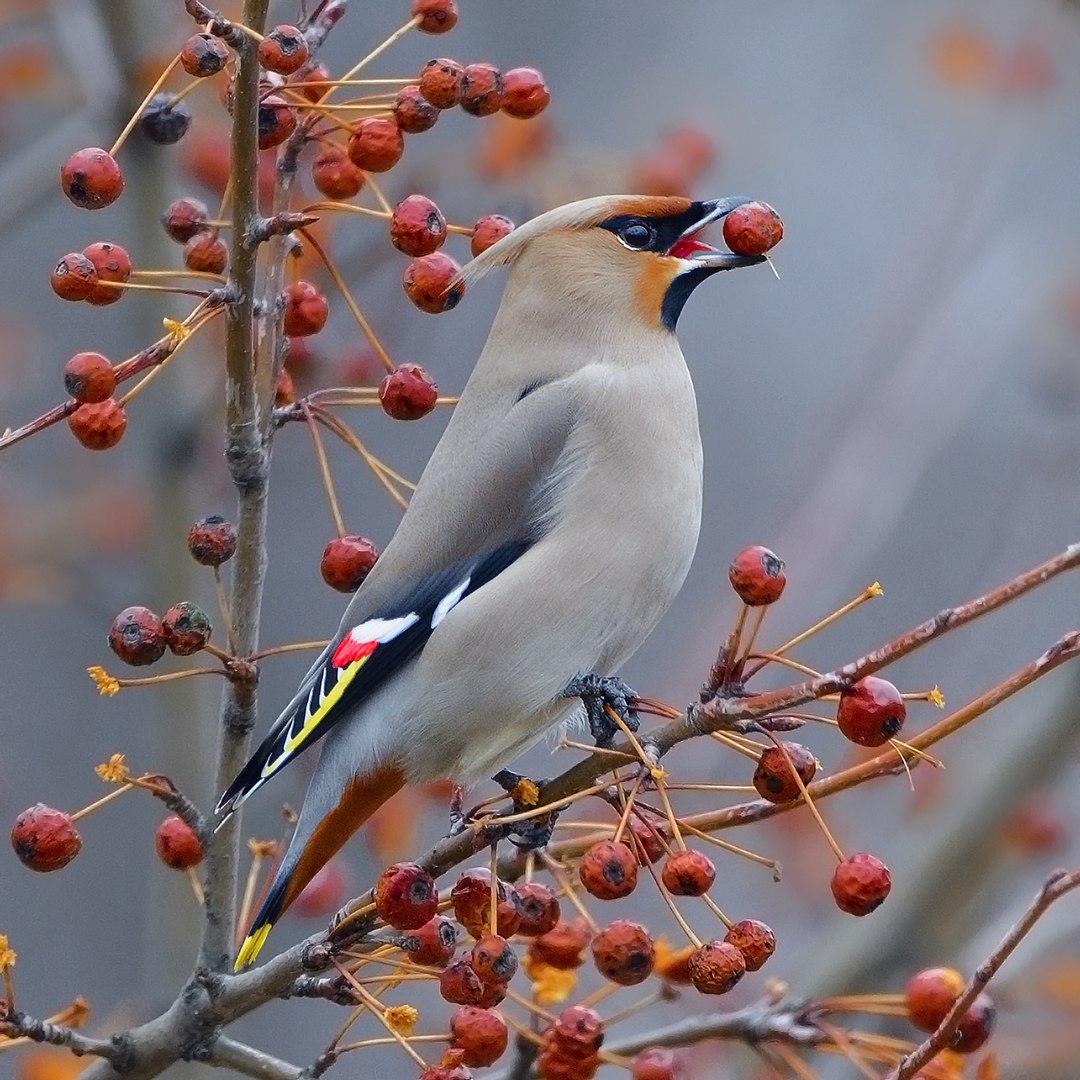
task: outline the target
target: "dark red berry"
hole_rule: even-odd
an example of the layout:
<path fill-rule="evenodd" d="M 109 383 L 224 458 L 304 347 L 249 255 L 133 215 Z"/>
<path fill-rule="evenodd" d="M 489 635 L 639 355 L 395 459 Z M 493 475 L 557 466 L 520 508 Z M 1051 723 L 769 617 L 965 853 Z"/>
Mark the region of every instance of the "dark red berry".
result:
<path fill-rule="evenodd" d="M 565 1009 L 543 1035 L 546 1042 L 554 1043 L 564 1050 L 586 1055 L 595 1054 L 603 1043 L 603 1022 L 595 1010 L 582 1005 L 574 1005 Z"/>
<path fill-rule="evenodd" d="M 593 939 L 591 945 L 593 959 L 598 971 L 608 980 L 626 986 L 635 985 L 645 980 L 652 972 L 655 962 L 655 949 L 652 939 L 643 925 L 627 920 L 616 920 L 599 931 Z"/>
<path fill-rule="evenodd" d="M 831 888 L 836 904 L 842 911 L 857 916 L 864 916 L 872 912 L 884 902 L 891 888 L 891 876 L 885 864 L 871 854 L 863 852 L 854 854 L 840 862 L 831 880 Z"/>
<path fill-rule="evenodd" d="M 378 915 L 396 929 L 412 929 L 419 928 L 435 916 L 438 904 L 438 896 L 433 877 L 416 863 L 397 863 L 384 870 L 377 881 L 374 890 L 374 898 Z"/>
<path fill-rule="evenodd" d="M 386 414 L 397 420 L 416 420 L 428 414 L 435 406 L 438 395 L 437 387 L 430 375 L 419 365 L 408 363 L 400 366 L 384 377 L 379 386 L 379 399 Z"/>
<path fill-rule="evenodd" d="M 417 257 L 430 254 L 443 245 L 447 235 L 447 222 L 439 208 L 432 200 L 423 195 L 415 194 L 407 197 L 396 205 L 390 221 L 390 240 L 394 247 L 410 257 Z"/>
<path fill-rule="evenodd" d="M 631 1080 L 683 1080 L 685 1074 L 680 1059 L 674 1051 L 665 1048 L 655 1047 L 641 1051 L 633 1060 L 630 1069 Z"/>
<path fill-rule="evenodd" d="M 132 266 L 130 258 L 126 250 L 119 245 L 109 242 L 97 242 L 85 248 L 83 253 L 94 265 L 97 271 L 99 284 L 85 297 L 87 303 L 97 306 L 106 306 L 119 300 L 123 294 L 123 290 L 99 283 L 103 282 L 126 282 L 130 277 Z"/>
<path fill-rule="evenodd" d="M 103 208 L 119 198 L 124 186 L 122 174 L 114 158 L 101 148 L 89 147 L 78 151 L 70 156 L 61 168 L 60 179 L 62 189 L 71 202 L 82 208 L 91 210 Z"/>
<path fill-rule="evenodd" d="M 472 115 L 480 117 L 487 116 L 499 111 L 503 103 L 504 87 L 502 73 L 490 63 L 475 63 L 465 67 L 461 80 L 459 105 L 462 109 Z"/>
<path fill-rule="evenodd" d="M 518 963 L 517 956 L 507 939 L 497 934 L 489 934 L 480 938 L 471 949 L 470 959 L 473 969 L 485 984 L 506 984 L 517 971 Z"/>
<path fill-rule="evenodd" d="M 186 870 L 199 864 L 204 857 L 204 850 L 195 832 L 178 816 L 174 815 L 165 819 L 158 827 L 155 834 L 155 848 L 158 856 L 165 865 L 173 869 Z"/>
<path fill-rule="evenodd" d="M 447 1001 L 453 1004 L 479 1006 L 484 999 L 486 987 L 474 970 L 467 955 L 450 962 L 441 972 L 439 977 L 440 995 Z"/>
<path fill-rule="evenodd" d="M 761 797 L 772 803 L 780 804 L 793 801 L 801 795 L 801 789 L 796 779 L 796 773 L 804 785 L 809 784 L 816 772 L 817 762 L 811 751 L 804 745 L 792 742 L 784 742 L 777 746 L 770 746 L 761 753 L 753 778 L 753 785 Z"/>
<path fill-rule="evenodd" d="M 837 715 L 838 726 L 845 737 L 860 745 L 871 747 L 881 746 L 899 734 L 906 718 L 906 706 L 898 689 L 889 681 L 873 676 L 868 676 L 841 691 Z"/>
<path fill-rule="evenodd" d="M 320 571 L 324 581 L 332 588 L 342 592 L 355 592 L 377 561 L 379 554 L 377 547 L 367 538 L 357 535 L 347 535 L 330 541 L 324 550 L 320 564 Z"/>
<path fill-rule="evenodd" d="M 296 127 L 297 119 L 295 110 L 284 98 L 274 93 L 261 98 L 258 108 L 258 149 L 267 149 L 280 145 L 292 134 Z"/>
<path fill-rule="evenodd" d="M 184 243 L 197 233 L 205 228 L 209 216 L 206 204 L 197 199 L 187 197 L 176 200 L 167 207 L 161 218 L 162 225 L 170 238 L 179 243 Z"/>
<path fill-rule="evenodd" d="M 95 403 L 103 401 L 112 396 L 116 386 L 115 374 L 112 366 L 106 357 L 99 353 L 87 351 L 75 354 L 65 364 L 63 376 L 65 390 L 72 398 L 82 403 Z"/>
<path fill-rule="evenodd" d="M 522 67 L 509 70 L 503 74 L 503 95 L 501 103 L 502 111 L 515 118 L 528 119 L 536 116 L 546 108 L 550 101 L 550 93 L 540 72 L 532 68 Z"/>
<path fill-rule="evenodd" d="M 996 1006 L 989 995 L 984 992 L 978 995 L 970 1007 L 960 1019 L 951 1048 L 959 1053 L 965 1054 L 972 1053 L 982 1047 L 990 1037 L 996 1024 L 997 1014 Z"/>
<path fill-rule="evenodd" d="M 412 303 L 426 313 L 438 314 L 454 309 L 465 294 L 465 284 L 455 280 L 461 269 L 458 263 L 443 252 L 439 251 L 415 259 L 408 264 L 403 275 L 403 288 Z"/>
<path fill-rule="evenodd" d="M 407 134 L 415 134 L 424 132 L 432 128 L 438 119 L 439 109 L 423 97 L 418 85 L 408 85 L 398 91 L 393 108 L 394 119 L 401 131 Z"/>
<path fill-rule="evenodd" d="M 775 951 L 776 942 L 774 933 L 768 925 L 757 920 L 749 919 L 734 924 L 726 933 L 724 940 L 738 948 L 744 957 L 747 971 L 758 971 Z"/>
<path fill-rule="evenodd" d="M 312 180 L 318 191 L 328 199 L 339 201 L 351 199 L 360 192 L 364 183 L 364 178 L 362 173 L 341 148 L 331 145 L 325 145 L 320 150 L 319 154 L 312 165 Z"/>
<path fill-rule="evenodd" d="M 456 25 L 458 18 L 457 6 L 455 0 L 412 0 L 410 8 L 411 14 L 415 17 L 419 17 L 418 29 L 428 34 L 440 34 L 449 31 Z"/>
<path fill-rule="evenodd" d="M 185 266 L 191 270 L 215 274 L 223 274 L 228 264 L 228 249 L 223 240 L 212 232 L 196 232 L 185 244 L 183 258 Z"/>
<path fill-rule="evenodd" d="M 98 277 L 96 268 L 91 260 L 81 253 L 68 253 L 59 260 L 51 274 L 50 283 L 54 293 L 62 299 L 75 302 L 86 300 L 93 292 L 98 285 Z"/>
<path fill-rule="evenodd" d="M 494 1064 L 505 1051 L 508 1044 L 508 1027 L 501 1014 L 493 1010 L 487 1010 L 465 1005 L 455 1011 L 450 1020 L 451 1046 L 463 1050 L 462 1062 L 469 1067 L 486 1067 Z"/>
<path fill-rule="evenodd" d="M 392 119 L 372 117 L 361 121 L 356 125 L 348 143 L 348 156 L 358 168 L 371 172 L 386 172 L 398 163 L 404 151 L 404 141 L 401 131 Z"/>
<path fill-rule="evenodd" d="M 690 850 L 674 852 L 666 861 L 661 876 L 665 888 L 674 895 L 687 896 L 702 896 L 708 891 L 715 879 L 715 867 L 711 860 L 701 852 Z"/>
<path fill-rule="evenodd" d="M 645 819 L 632 815 L 629 822 L 630 845 L 635 852 L 640 866 L 656 863 L 667 854 L 668 850 L 661 835 L 655 826 Z"/>
<path fill-rule="evenodd" d="M 741 979 L 746 971 L 745 959 L 741 951 L 735 946 L 725 941 L 714 940 L 695 950 L 691 955 L 688 962 L 689 973 L 693 984 L 701 993 L 718 995 L 729 992 Z"/>
<path fill-rule="evenodd" d="M 403 939 L 402 948 L 416 964 L 433 967 L 445 967 L 453 957 L 457 940 L 457 933 L 453 921 L 443 916 L 436 916 L 426 923 L 412 931 Z"/>
<path fill-rule="evenodd" d="M 258 58 L 263 67 L 278 74 L 288 76 L 299 70 L 307 62 L 309 51 L 306 39 L 302 31 L 293 25 L 281 24 L 272 29 L 258 45 Z"/>
<path fill-rule="evenodd" d="M 291 337 L 300 337 L 313 335 L 322 330 L 328 318 L 328 304 L 325 295 L 312 284 L 305 281 L 296 281 L 286 286 L 283 293 L 284 310 L 283 319 L 283 326 L 285 334 Z"/>
<path fill-rule="evenodd" d="M 554 929 L 560 919 L 560 903 L 550 888 L 540 882 L 527 882 L 516 886 L 521 916 L 521 922 L 517 932 L 522 936 L 535 937 L 545 934 Z"/>
<path fill-rule="evenodd" d="M 484 868 L 476 868 L 461 872 L 451 891 L 451 899 L 456 920 L 474 937 L 478 939 L 490 933 L 490 872 Z M 497 882 L 496 924 L 495 933 L 508 938 L 517 932 L 521 922 L 521 918 L 516 890 L 502 881 Z"/>
<path fill-rule="evenodd" d="M 420 71 L 418 85 L 421 96 L 438 109 L 452 108 L 459 103 L 461 96 L 461 85 L 464 74 L 464 67 L 455 60 L 444 58 L 437 58 L 428 61 Z"/>
<path fill-rule="evenodd" d="M 591 936 L 589 928 L 584 919 L 578 918 L 570 921 L 561 921 L 551 930 L 534 940 L 530 945 L 530 956 L 535 960 L 563 970 L 578 968 L 583 962 L 585 949 L 589 944 Z"/>
<path fill-rule="evenodd" d="M 786 583 L 783 561 L 767 548 L 759 546 L 752 546 L 744 549 L 736 555 L 729 568 L 729 580 L 734 590 L 745 603 L 752 606 L 762 606 L 775 602 L 783 593 Z"/>
<path fill-rule="evenodd" d="M 191 602 L 183 601 L 168 609 L 161 620 L 167 646 L 174 654 L 183 656 L 190 655 L 205 648 L 210 639 L 212 628 L 208 617 L 203 610 Z"/>
<path fill-rule="evenodd" d="M 177 101 L 174 94 L 166 92 L 154 95 L 141 114 L 136 124 L 136 131 L 145 139 L 158 145 L 171 145 L 183 138 L 190 126 L 192 115 L 185 102 Z"/>
<path fill-rule="evenodd" d="M 127 421 L 125 410 L 111 397 L 99 402 L 83 404 L 67 417 L 69 428 L 79 443 L 88 449 L 95 450 L 108 450 L 119 442 L 126 431 Z"/>
<path fill-rule="evenodd" d="M 638 860 L 627 843 L 605 840 L 592 845 L 582 857 L 578 869 L 579 879 L 586 890 L 598 899 L 611 900 L 627 896 L 633 891 L 637 883 Z"/>
<path fill-rule="evenodd" d="M 211 515 L 195 523 L 188 532 L 187 543 L 189 552 L 195 561 L 203 565 L 211 567 L 219 566 L 230 559 L 235 552 L 237 539 L 235 526 L 218 515 Z"/>
<path fill-rule="evenodd" d="M 473 227 L 471 238 L 471 253 L 474 257 L 479 255 L 505 236 L 512 232 L 515 226 L 511 220 L 499 214 L 491 214 L 480 218 Z"/>
<path fill-rule="evenodd" d="M 133 666 L 145 666 L 155 663 L 163 656 L 167 646 L 164 630 L 161 620 L 149 609 L 139 606 L 133 606 L 125 609 L 116 616 L 112 623 L 108 636 L 109 647 L 123 661 Z"/>
<path fill-rule="evenodd" d="M 779 216 L 771 206 L 762 202 L 748 202 L 730 212 L 724 219 L 723 234 L 725 242 L 733 253 L 745 255 L 762 255 L 779 243 L 783 236 L 783 224 Z"/>
<path fill-rule="evenodd" d="M 207 33 L 198 33 L 189 38 L 180 52 L 180 63 L 187 74 L 199 78 L 212 76 L 223 69 L 229 57 L 229 50 L 222 40 Z"/>
<path fill-rule="evenodd" d="M 54 808 L 39 803 L 22 812 L 16 819 L 11 832 L 11 842 L 17 856 L 26 867 L 39 872 L 51 872 L 64 867 L 78 855 L 82 845 L 82 840 L 69 814 Z"/>
<path fill-rule="evenodd" d="M 904 1005 L 909 1021 L 917 1028 L 925 1032 L 933 1032 L 938 1028 L 965 987 L 965 979 L 955 968 L 934 967 L 921 970 L 910 978 L 905 989 Z"/>

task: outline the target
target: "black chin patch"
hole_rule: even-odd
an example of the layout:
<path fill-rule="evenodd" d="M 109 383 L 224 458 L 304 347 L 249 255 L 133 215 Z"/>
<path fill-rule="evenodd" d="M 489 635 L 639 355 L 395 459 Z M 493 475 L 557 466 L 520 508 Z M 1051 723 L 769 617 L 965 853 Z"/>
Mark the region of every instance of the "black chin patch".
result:
<path fill-rule="evenodd" d="M 661 323 L 674 334 L 678 319 L 687 300 L 698 284 L 716 272 L 717 267 L 702 266 L 678 274 L 671 283 L 665 293 L 661 307 Z"/>

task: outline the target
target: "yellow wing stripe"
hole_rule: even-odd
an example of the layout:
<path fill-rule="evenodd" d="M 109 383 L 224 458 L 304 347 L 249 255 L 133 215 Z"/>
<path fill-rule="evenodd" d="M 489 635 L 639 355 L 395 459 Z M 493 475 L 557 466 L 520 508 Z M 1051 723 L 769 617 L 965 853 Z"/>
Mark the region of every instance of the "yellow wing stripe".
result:
<path fill-rule="evenodd" d="M 234 971 L 238 972 L 254 961 L 265 942 L 272 928 L 273 923 L 266 923 L 246 937 L 237 956 L 234 966 Z"/>

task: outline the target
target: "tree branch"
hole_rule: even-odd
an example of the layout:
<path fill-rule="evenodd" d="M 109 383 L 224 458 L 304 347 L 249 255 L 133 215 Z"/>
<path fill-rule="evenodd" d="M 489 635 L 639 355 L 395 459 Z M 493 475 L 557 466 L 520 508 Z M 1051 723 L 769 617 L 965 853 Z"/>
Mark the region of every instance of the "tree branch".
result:
<path fill-rule="evenodd" d="M 309 1070 L 286 1062 L 248 1045 L 222 1035 L 214 1043 L 208 1062 L 213 1066 L 231 1069 L 240 1074 L 260 1080 L 305 1080 L 316 1075 Z"/>

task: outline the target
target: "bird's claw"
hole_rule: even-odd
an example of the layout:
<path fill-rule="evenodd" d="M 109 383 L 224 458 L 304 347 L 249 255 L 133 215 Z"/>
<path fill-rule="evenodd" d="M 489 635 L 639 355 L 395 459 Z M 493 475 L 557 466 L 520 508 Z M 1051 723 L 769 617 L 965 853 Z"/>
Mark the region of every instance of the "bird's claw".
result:
<path fill-rule="evenodd" d="M 632 732 L 637 732 L 639 721 L 631 703 L 638 696 L 627 684 L 617 677 L 605 677 L 588 673 L 580 675 L 571 681 L 563 692 L 565 697 L 580 697 L 585 707 L 591 733 L 597 746 L 603 748 L 611 747 L 620 728 L 606 712 L 609 707 Z"/>

